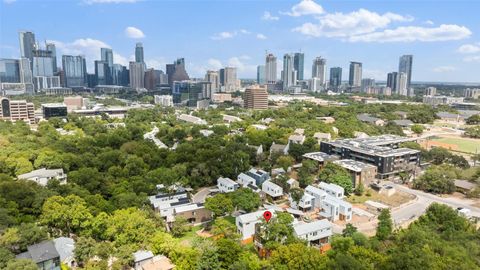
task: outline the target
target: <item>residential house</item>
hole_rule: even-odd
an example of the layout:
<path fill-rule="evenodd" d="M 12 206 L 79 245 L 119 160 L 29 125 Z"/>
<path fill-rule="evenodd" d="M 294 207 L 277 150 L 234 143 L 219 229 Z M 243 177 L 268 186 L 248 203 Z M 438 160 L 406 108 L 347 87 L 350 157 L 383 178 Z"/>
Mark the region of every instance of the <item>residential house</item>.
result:
<path fill-rule="evenodd" d="M 255 178 L 251 177 L 251 176 L 244 173 L 240 173 L 237 177 L 237 182 L 244 187 L 250 185 L 256 185 L 256 181 Z"/>
<path fill-rule="evenodd" d="M 182 114 L 178 116 L 177 119 L 180 120 L 190 123 L 200 125 L 207 125 L 207 122 L 204 120 L 198 117 L 191 115 L 186 114 Z"/>
<path fill-rule="evenodd" d="M 295 202 L 291 196 L 289 197 L 290 203 L 291 208 L 296 209 L 298 209 L 304 211 L 309 211 L 313 209 L 314 207 L 314 201 L 315 197 L 307 193 L 304 193 L 302 197 L 298 202 L 297 204 L 296 200 Z"/>
<path fill-rule="evenodd" d="M 333 222 L 339 220 L 346 221 L 350 221 L 352 218 L 352 205 L 349 203 L 338 198 L 331 196 L 327 194 L 324 200 L 321 202 L 322 206 L 322 210 L 320 214 L 326 218 L 327 218 Z"/>
<path fill-rule="evenodd" d="M 276 144 L 274 141 L 270 148 L 270 156 L 272 156 L 274 154 L 284 155 L 288 155 L 289 148 L 289 144 L 285 145 L 281 144 Z"/>
<path fill-rule="evenodd" d="M 239 184 L 231 179 L 229 178 L 219 177 L 217 180 L 217 186 L 220 191 L 220 192 L 225 193 L 233 192 L 239 188 Z"/>
<path fill-rule="evenodd" d="M 439 112 L 435 115 L 438 117 L 443 121 L 445 122 L 456 123 L 461 123 L 464 121 L 464 117 L 462 115 L 448 112 Z"/>
<path fill-rule="evenodd" d="M 200 203 L 189 203 L 191 204 L 181 205 L 179 206 L 174 209 L 174 217 L 184 217 L 190 224 L 195 225 L 204 224 L 202 223 L 208 222 L 212 220 L 212 212 L 204 207 L 204 204 Z"/>
<path fill-rule="evenodd" d="M 352 179 L 353 187 L 357 187 L 358 185 L 362 184 L 367 186 L 374 181 L 377 174 L 377 167 L 373 165 L 354 160 L 348 159 L 338 160 L 334 161 L 334 163 L 346 169 L 351 175 Z"/>
<path fill-rule="evenodd" d="M 385 125 L 385 121 L 379 118 L 371 116 L 372 115 L 366 114 L 359 114 L 358 116 L 357 114 L 357 119 L 362 122 L 375 125 L 377 126 L 381 126 Z"/>
<path fill-rule="evenodd" d="M 477 186 L 477 184 L 464 180 L 455 180 L 454 183 L 457 190 L 458 191 L 465 194 L 470 192 L 474 190 Z"/>
<path fill-rule="evenodd" d="M 38 184 L 42 186 L 46 186 L 49 180 L 55 179 L 59 181 L 61 185 L 62 184 L 66 184 L 67 179 L 67 175 L 64 173 L 63 169 L 52 169 L 40 168 L 42 169 L 35 170 L 24 174 L 18 175 L 18 179 L 22 179 L 27 180 L 34 181 Z"/>
<path fill-rule="evenodd" d="M 246 174 L 254 178 L 256 182 L 255 181 L 256 186 L 262 186 L 263 182 L 264 182 L 270 179 L 270 175 L 265 171 L 260 169 L 251 168 Z"/>
<path fill-rule="evenodd" d="M 335 122 L 335 118 L 331 117 L 318 117 L 315 119 L 317 119 L 323 122 L 323 123 L 330 124 L 334 123 Z"/>
<path fill-rule="evenodd" d="M 320 142 L 325 141 L 331 141 L 332 138 L 331 133 L 327 133 L 318 132 L 314 133 L 313 137 L 318 141 L 318 144 L 320 144 Z"/>
<path fill-rule="evenodd" d="M 201 129 L 203 130 L 199 130 L 199 133 L 203 135 L 204 137 L 208 137 L 213 134 L 214 134 L 214 131 L 206 129 Z"/>
<path fill-rule="evenodd" d="M 41 242 L 27 247 L 27 251 L 19 254 L 15 257 L 18 259 L 31 259 L 35 263 L 36 263 L 39 270 L 61 270 L 60 264 L 61 262 L 60 255 L 57 250 L 53 241 L 51 240 L 46 240 Z"/>
<path fill-rule="evenodd" d="M 342 199 L 344 196 L 344 188 L 338 185 L 331 183 L 321 182 L 318 184 L 318 188 L 319 188 L 327 193 L 327 194 L 332 196 L 336 198 Z"/>
<path fill-rule="evenodd" d="M 291 135 L 290 135 L 288 139 L 289 143 L 292 143 L 304 145 L 303 144 L 306 138 L 304 135 L 298 134 L 293 134 Z"/>
<path fill-rule="evenodd" d="M 326 192 L 318 188 L 311 185 L 310 185 L 305 188 L 305 193 L 310 195 L 314 197 L 314 202 L 313 206 L 316 208 L 321 208 L 322 206 L 322 201 L 326 199 L 327 194 Z"/>
<path fill-rule="evenodd" d="M 287 180 L 287 184 L 289 189 L 290 190 L 294 188 L 299 188 L 299 182 L 296 180 L 292 178 L 290 178 Z"/>
<path fill-rule="evenodd" d="M 134 270 L 171 270 L 175 268 L 175 265 L 171 263 L 171 262 L 166 256 L 160 255 L 154 256 L 151 251 L 141 250 L 133 253 L 134 263 Z"/>
<path fill-rule="evenodd" d="M 271 173 L 272 177 L 274 177 L 280 175 L 286 174 L 286 172 L 284 168 L 275 168 L 273 169 L 272 169 Z"/>
<path fill-rule="evenodd" d="M 253 241 L 253 237 L 255 234 L 255 225 L 261 222 L 262 221 L 265 210 L 261 210 L 259 211 L 258 211 L 237 216 L 235 221 L 238 233 L 240 234 L 242 243 L 249 243 Z M 274 212 L 271 213 L 274 214 Z"/>
<path fill-rule="evenodd" d="M 268 181 L 263 182 L 262 187 L 262 191 L 266 193 L 266 194 L 270 196 L 274 199 L 278 198 L 282 196 L 283 196 L 283 188 L 274 183 L 268 180 Z"/>
<path fill-rule="evenodd" d="M 60 258 L 60 262 L 71 268 L 75 267 L 76 265 L 75 257 L 74 256 L 75 242 L 72 238 L 66 237 L 60 237 L 53 240 L 55 248 L 59 254 Z"/>
<path fill-rule="evenodd" d="M 325 219 L 321 219 L 323 220 L 318 220 L 308 223 L 301 222 L 293 225 L 294 233 L 297 238 L 307 241 L 308 245 L 321 248 L 323 246 L 328 245 L 333 234 L 333 224 L 329 221 Z"/>

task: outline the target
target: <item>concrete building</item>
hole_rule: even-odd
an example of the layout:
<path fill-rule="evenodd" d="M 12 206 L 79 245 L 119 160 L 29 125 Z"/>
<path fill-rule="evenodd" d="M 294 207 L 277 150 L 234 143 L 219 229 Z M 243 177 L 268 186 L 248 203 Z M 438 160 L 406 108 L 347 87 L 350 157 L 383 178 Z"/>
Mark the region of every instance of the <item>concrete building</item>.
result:
<path fill-rule="evenodd" d="M 46 186 L 50 180 L 54 179 L 58 180 L 61 184 L 66 184 L 67 179 L 67 175 L 64 173 L 63 169 L 52 169 L 40 168 L 42 169 L 35 170 L 31 172 L 19 175 L 18 174 L 18 179 L 21 179 L 33 181 L 42 186 Z"/>
<path fill-rule="evenodd" d="M 350 62 L 349 77 L 349 85 L 352 89 L 353 88 L 361 87 L 362 73 L 362 63 L 358 62 Z"/>
<path fill-rule="evenodd" d="M 329 84 L 330 88 L 334 90 L 338 90 L 342 84 L 342 68 L 340 67 L 332 67 L 330 70 L 330 75 Z"/>
<path fill-rule="evenodd" d="M 321 57 L 317 57 L 313 60 L 312 69 L 312 79 L 316 77 L 319 81 L 319 84 L 323 87 L 325 87 L 327 78 L 327 75 L 326 59 L 325 59 Z"/>
<path fill-rule="evenodd" d="M 221 193 L 226 193 L 233 192 L 239 188 L 239 184 L 231 179 L 229 178 L 219 177 L 217 180 L 217 186 Z"/>
<path fill-rule="evenodd" d="M 400 148 L 400 143 L 416 140 L 413 138 L 409 138 L 392 135 L 384 135 L 380 136 L 366 138 L 348 139 L 338 140 L 330 142 L 321 142 L 320 149 L 324 153 L 337 156 L 341 159 L 350 159 L 370 164 L 377 167 L 377 175 L 380 179 L 393 177 L 399 173 L 405 171 L 413 171 L 420 163 L 420 151 L 407 148 Z"/>
<path fill-rule="evenodd" d="M 220 83 L 222 87 L 222 92 L 233 92 L 237 90 L 238 89 L 237 80 L 237 69 L 234 67 L 226 67 L 220 70 Z"/>
<path fill-rule="evenodd" d="M 436 87 L 427 87 L 425 90 L 425 95 L 428 96 L 436 96 L 437 91 Z"/>
<path fill-rule="evenodd" d="M 30 124 L 35 124 L 34 104 L 30 103 L 25 100 L 12 100 L 5 98 L 0 97 L 0 119 L 12 121 L 24 121 Z"/>
<path fill-rule="evenodd" d="M 206 121 L 198 117 L 192 115 L 182 114 L 178 116 L 177 119 L 180 120 L 194 124 L 201 125 L 206 125 L 207 123 Z"/>
<path fill-rule="evenodd" d="M 251 86 L 245 90 L 244 104 L 244 108 L 257 110 L 268 109 L 268 93 L 266 89 L 266 88 L 258 86 Z"/>
<path fill-rule="evenodd" d="M 133 89 L 143 89 L 145 86 L 144 82 L 145 76 L 145 67 L 144 63 L 134 62 L 130 62 L 129 65 L 129 73 L 130 87 Z"/>
<path fill-rule="evenodd" d="M 154 103 L 163 107 L 173 107 L 174 105 L 173 101 L 173 97 L 170 95 L 154 95 Z"/>
<path fill-rule="evenodd" d="M 405 86 L 406 89 L 410 89 L 411 87 L 412 68 L 413 62 L 413 55 L 402 55 L 399 60 L 399 67 L 398 72 L 400 73 L 404 73 L 406 77 L 406 81 Z"/>
<path fill-rule="evenodd" d="M 463 103 L 465 98 L 461 97 L 441 96 L 423 96 L 423 103 L 426 104 L 433 106 L 444 105 L 450 105 L 456 103 Z"/>
<path fill-rule="evenodd" d="M 272 54 L 268 54 L 266 55 L 265 72 L 265 79 L 267 84 L 275 84 L 277 81 L 277 58 Z"/>
<path fill-rule="evenodd" d="M 205 81 L 210 82 L 211 84 L 211 86 L 212 94 L 220 91 L 220 87 L 219 74 L 217 71 L 209 70 L 208 70 L 205 76 Z"/>
<path fill-rule="evenodd" d="M 466 98 L 475 99 L 479 99 L 480 97 L 480 88 L 473 89 L 469 88 L 466 88 L 464 92 L 464 97 Z"/>
<path fill-rule="evenodd" d="M 294 56 L 289 54 L 285 54 L 283 58 L 283 66 L 282 75 L 283 87 L 283 91 L 287 91 L 290 87 L 295 85 L 297 80 L 297 73 L 295 69 L 294 68 Z"/>

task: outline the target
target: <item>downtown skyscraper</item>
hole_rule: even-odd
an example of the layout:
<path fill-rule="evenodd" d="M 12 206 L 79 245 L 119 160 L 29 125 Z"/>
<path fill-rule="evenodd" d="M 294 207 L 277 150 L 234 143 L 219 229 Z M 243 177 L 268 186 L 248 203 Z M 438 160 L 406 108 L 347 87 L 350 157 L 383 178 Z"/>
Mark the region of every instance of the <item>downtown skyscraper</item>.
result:
<path fill-rule="evenodd" d="M 33 32 L 27 31 L 21 31 L 20 33 L 19 31 L 20 51 L 20 57 L 29 59 L 31 64 L 33 63 L 33 52 L 36 48 L 35 38 L 35 34 Z"/>
<path fill-rule="evenodd" d="M 412 69 L 413 61 L 413 55 L 402 55 L 399 60 L 399 65 L 398 72 L 401 73 L 405 73 L 406 75 L 406 88 L 409 89 L 410 89 L 411 83 Z"/>
<path fill-rule="evenodd" d="M 275 84 L 277 80 L 277 58 L 272 54 L 267 54 L 266 56 L 265 69 L 265 79 L 267 84 Z"/>
<path fill-rule="evenodd" d="M 362 63 L 358 62 L 350 62 L 349 75 L 349 86 L 353 88 L 360 87 L 361 87 L 362 73 Z"/>
<path fill-rule="evenodd" d="M 87 74 L 86 67 L 86 59 L 82 56 L 62 55 L 62 65 L 64 73 L 65 79 L 65 87 L 82 87 L 86 86 L 86 78 Z"/>
<path fill-rule="evenodd" d="M 129 73 L 130 87 L 133 89 L 141 89 L 145 87 L 145 66 L 143 62 L 130 62 L 129 65 Z"/>
<path fill-rule="evenodd" d="M 294 56 L 294 68 L 296 72 L 297 76 L 297 80 L 304 80 L 304 53 L 295 53 Z"/>
<path fill-rule="evenodd" d="M 135 52 L 135 62 L 140 63 L 144 63 L 144 53 L 143 44 L 139 42 L 140 43 L 136 43 Z"/>
<path fill-rule="evenodd" d="M 326 59 L 325 59 L 321 57 L 317 57 L 313 60 L 312 69 L 312 79 L 316 77 L 319 81 L 320 85 L 324 86 L 326 83 L 326 73 L 327 69 L 326 64 Z"/>
<path fill-rule="evenodd" d="M 336 90 L 341 86 L 342 80 L 342 68 L 340 67 L 332 67 L 330 70 L 330 79 L 329 84 L 332 89 Z"/>
<path fill-rule="evenodd" d="M 257 68 L 257 83 L 260 84 L 264 84 L 266 83 L 265 74 L 266 73 L 265 69 L 265 65 L 258 65 Z"/>
<path fill-rule="evenodd" d="M 283 89 L 284 91 L 288 90 L 289 87 L 295 85 L 296 83 L 296 77 L 297 73 L 295 69 L 294 68 L 294 56 L 290 54 L 285 54 L 283 58 L 283 68 L 282 73 Z"/>

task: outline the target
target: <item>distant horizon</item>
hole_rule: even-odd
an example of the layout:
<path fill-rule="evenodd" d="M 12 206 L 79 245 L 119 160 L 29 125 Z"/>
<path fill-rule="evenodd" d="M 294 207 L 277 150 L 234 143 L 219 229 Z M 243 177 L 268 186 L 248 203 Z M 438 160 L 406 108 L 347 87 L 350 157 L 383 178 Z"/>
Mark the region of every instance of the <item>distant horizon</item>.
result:
<path fill-rule="evenodd" d="M 85 55 L 89 74 L 93 72 L 93 62 L 100 59 L 100 47 L 113 48 L 114 62 L 127 66 L 134 56 L 135 43 L 142 42 L 145 50 L 145 61 L 148 67 L 165 71 L 165 65 L 180 57 L 185 57 L 187 71 L 193 77 L 202 78 L 207 70 L 217 70 L 225 66 L 237 67 L 239 78 L 256 78 L 256 66 L 265 64 L 265 52 L 273 53 L 277 58 L 277 78 L 280 78 L 283 54 L 302 51 L 305 55 L 305 79 L 310 78 L 313 58 L 320 56 L 327 60 L 327 71 L 332 67 L 342 67 L 344 78 L 348 73 L 349 61 L 363 62 L 363 77 L 386 81 L 387 73 L 398 70 L 399 56 L 406 54 L 413 54 L 412 82 L 432 82 L 480 84 L 480 38 L 477 34 L 480 30 L 480 21 L 476 13 L 480 8 L 480 1 L 460 4 L 456 1 L 442 1 L 435 4 L 435 9 L 421 1 L 314 1 L 310 0 L 294 1 L 196 1 L 82 0 L 51 1 L 7 0 L 1 0 L 0 58 L 19 58 L 18 32 L 27 29 L 34 32 L 39 43 L 47 41 L 56 43 L 58 64 L 63 54 Z M 89 18 L 80 22 L 71 18 Z"/>

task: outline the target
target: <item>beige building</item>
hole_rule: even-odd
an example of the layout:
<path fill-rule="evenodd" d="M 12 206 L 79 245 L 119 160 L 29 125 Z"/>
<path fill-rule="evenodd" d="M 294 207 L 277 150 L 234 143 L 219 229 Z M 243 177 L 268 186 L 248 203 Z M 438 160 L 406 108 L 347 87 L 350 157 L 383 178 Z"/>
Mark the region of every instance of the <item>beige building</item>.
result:
<path fill-rule="evenodd" d="M 14 121 L 18 121 L 20 120 L 25 121 L 31 124 L 35 124 L 34 103 L 30 103 L 25 100 L 11 100 L 7 98 L 0 98 L 0 119 Z"/>
<path fill-rule="evenodd" d="M 374 181 L 375 177 L 377 173 L 377 167 L 372 165 L 357 161 L 349 159 L 344 159 L 333 161 L 333 163 L 339 165 L 347 170 L 351 174 L 354 187 L 356 187 L 360 184 L 367 186 Z"/>
<path fill-rule="evenodd" d="M 268 109 L 268 93 L 266 89 L 266 88 L 255 85 L 257 86 L 252 86 L 248 88 L 245 90 L 244 101 L 244 107 L 250 109 Z"/>

